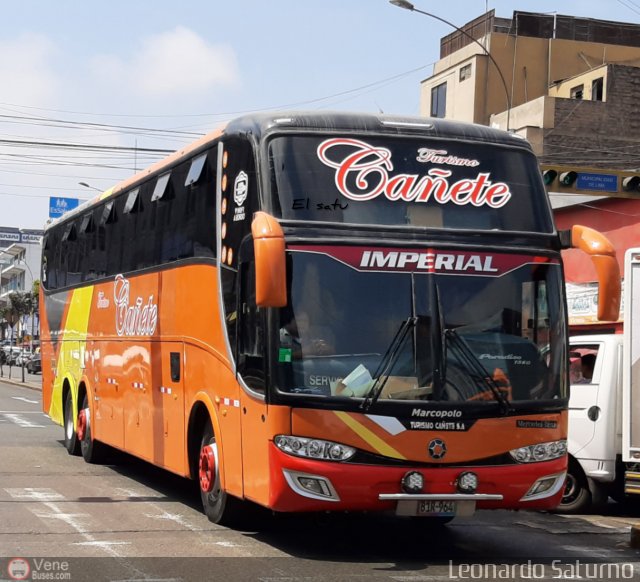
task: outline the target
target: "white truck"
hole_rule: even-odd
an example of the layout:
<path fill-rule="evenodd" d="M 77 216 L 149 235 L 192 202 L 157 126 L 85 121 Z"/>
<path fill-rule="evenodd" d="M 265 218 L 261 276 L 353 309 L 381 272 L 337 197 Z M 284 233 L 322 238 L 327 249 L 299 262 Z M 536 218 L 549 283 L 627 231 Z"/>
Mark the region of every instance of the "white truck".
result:
<path fill-rule="evenodd" d="M 622 334 L 602 334 L 571 337 L 569 350 L 571 379 L 569 407 L 569 431 L 568 440 L 569 466 L 565 489 L 559 511 L 566 513 L 581 513 L 606 502 L 609 496 L 619 502 L 640 503 L 640 247 L 626 251 L 624 270 L 624 326 Z M 595 356 L 592 378 L 584 377 L 581 363 Z"/>
<path fill-rule="evenodd" d="M 594 506 L 602 505 L 610 495 L 618 501 L 623 501 L 624 473 L 621 462 L 621 422 L 623 334 L 595 335 L 575 336 L 570 338 L 570 375 L 569 426 L 568 441 L 569 465 L 565 489 L 559 511 L 566 513 L 584 513 Z M 581 359 L 596 355 L 592 378 L 584 378 L 581 369 Z"/>

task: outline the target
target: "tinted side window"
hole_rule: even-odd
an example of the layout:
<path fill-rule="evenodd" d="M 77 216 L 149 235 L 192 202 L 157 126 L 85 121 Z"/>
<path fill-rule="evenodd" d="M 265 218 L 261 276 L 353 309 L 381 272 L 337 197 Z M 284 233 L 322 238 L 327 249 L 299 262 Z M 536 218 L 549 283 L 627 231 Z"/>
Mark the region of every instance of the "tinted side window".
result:
<path fill-rule="evenodd" d="M 131 189 L 109 198 L 73 221 L 60 224 L 46 233 L 43 251 L 43 279 L 46 288 L 52 289 L 160 265 L 180 259 L 196 257 L 215 257 L 216 243 L 216 180 L 217 148 L 214 147 L 195 156 Z"/>

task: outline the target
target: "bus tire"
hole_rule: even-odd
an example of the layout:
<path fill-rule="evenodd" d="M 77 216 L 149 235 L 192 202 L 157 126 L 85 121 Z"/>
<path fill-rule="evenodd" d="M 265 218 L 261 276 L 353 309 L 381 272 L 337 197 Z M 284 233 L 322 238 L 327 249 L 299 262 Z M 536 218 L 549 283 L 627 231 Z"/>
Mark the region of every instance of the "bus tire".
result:
<path fill-rule="evenodd" d="M 88 415 L 86 419 L 86 427 L 84 431 L 83 437 L 80 441 L 80 449 L 85 462 L 92 464 L 96 464 L 101 463 L 104 458 L 105 446 L 101 443 L 92 438 L 91 423 L 91 415 Z M 86 411 L 89 407 L 88 399 L 86 394 L 83 399 L 82 409 Z"/>
<path fill-rule="evenodd" d="M 581 514 L 586 513 L 591 509 L 592 503 L 592 495 L 589 486 L 588 480 L 581 468 L 578 462 L 570 458 L 563 494 L 560 504 L 556 510 L 558 513 L 571 514 Z"/>
<path fill-rule="evenodd" d="M 243 501 L 226 493 L 221 485 L 218 460 L 218 449 L 210 420 L 208 420 L 203 430 L 197 466 L 198 470 L 197 476 L 202 504 L 204 512 L 210 521 L 217 524 L 228 526 L 241 524 L 243 514 Z"/>
<path fill-rule="evenodd" d="M 64 404 L 64 418 L 63 422 L 64 430 L 64 445 L 70 455 L 79 455 L 81 450 L 79 441 L 74 425 L 74 412 L 73 399 L 70 389 L 67 393 Z"/>

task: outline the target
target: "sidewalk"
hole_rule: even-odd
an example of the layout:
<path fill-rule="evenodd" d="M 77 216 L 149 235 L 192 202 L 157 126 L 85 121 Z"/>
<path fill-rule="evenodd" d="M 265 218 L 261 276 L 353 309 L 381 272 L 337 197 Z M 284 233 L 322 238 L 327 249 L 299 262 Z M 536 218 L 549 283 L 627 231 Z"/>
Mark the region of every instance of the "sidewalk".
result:
<path fill-rule="evenodd" d="M 23 371 L 21 367 L 17 366 L 11 366 L 11 375 L 9 376 L 9 365 L 0 366 L 0 383 L 3 382 L 21 386 L 36 390 L 42 390 L 42 374 L 28 374 L 25 367 L 24 372 L 24 382 L 22 381 L 23 375 Z"/>

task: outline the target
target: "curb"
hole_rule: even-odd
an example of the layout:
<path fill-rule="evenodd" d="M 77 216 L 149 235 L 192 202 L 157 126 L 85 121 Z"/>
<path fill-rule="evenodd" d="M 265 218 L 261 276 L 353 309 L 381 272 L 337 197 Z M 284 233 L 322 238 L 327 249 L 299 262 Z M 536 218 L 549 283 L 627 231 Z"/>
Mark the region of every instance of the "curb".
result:
<path fill-rule="evenodd" d="M 0 383 L 4 383 L 30 389 L 36 391 L 42 391 L 42 386 L 41 381 L 38 383 L 28 380 L 22 381 L 21 379 L 12 377 L 10 378 L 3 374 L 0 378 Z"/>

